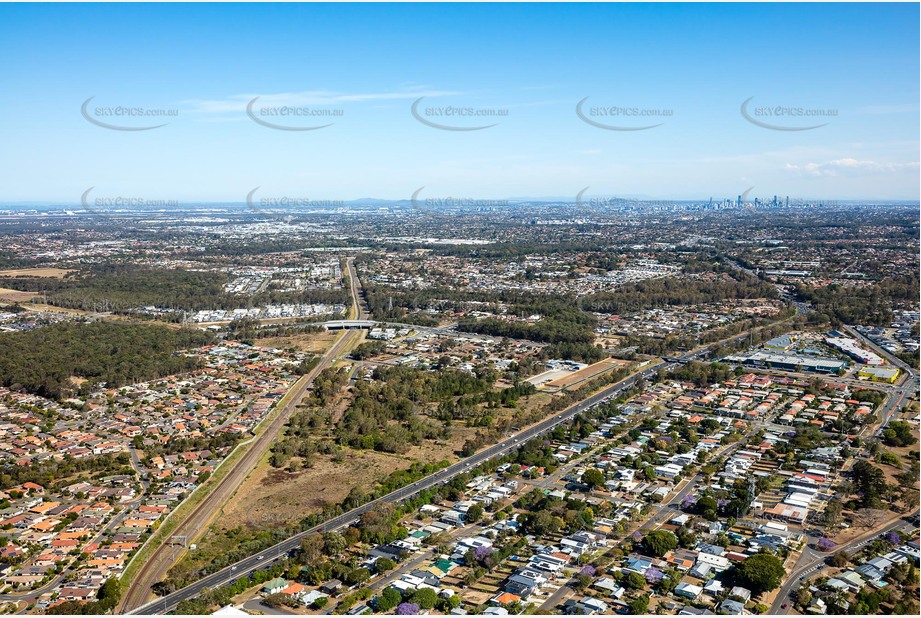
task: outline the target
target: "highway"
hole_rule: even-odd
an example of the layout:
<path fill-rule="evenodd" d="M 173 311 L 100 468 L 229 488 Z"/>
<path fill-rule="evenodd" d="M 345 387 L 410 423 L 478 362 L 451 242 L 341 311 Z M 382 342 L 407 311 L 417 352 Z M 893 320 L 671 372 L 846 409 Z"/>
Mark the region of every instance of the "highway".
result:
<path fill-rule="evenodd" d="M 231 582 L 253 571 L 264 568 L 298 548 L 302 539 L 314 533 L 341 529 L 358 521 L 362 514 L 383 503 L 400 503 L 431 487 L 443 485 L 455 477 L 468 471 L 491 459 L 503 456 L 516 449 L 523 443 L 551 431 L 560 424 L 570 421 L 573 417 L 611 397 L 615 397 L 632 387 L 638 379 L 650 379 L 665 362 L 659 361 L 646 366 L 642 371 L 604 389 L 569 408 L 467 458 L 408 486 L 401 488 L 291 537 L 265 550 L 209 575 L 186 587 L 154 601 L 135 607 L 129 614 L 149 614 L 169 612 L 184 600 L 195 598 L 205 589 L 212 589 Z M 367 319 L 367 312 L 361 307 L 357 276 L 350 258 L 347 265 L 354 301 L 358 307 L 356 319 Z M 708 346 L 668 359 L 672 362 L 685 362 L 707 356 Z M 334 351 L 339 347 L 338 343 L 323 359 L 334 359 Z M 797 315 L 808 309 L 800 303 L 796 303 Z M 734 340 L 749 336 L 744 333 L 726 339 Z M 688 493 L 695 484 L 687 483 L 683 493 Z"/>
<path fill-rule="evenodd" d="M 342 529 L 355 522 L 367 511 L 382 503 L 396 503 L 404 501 L 431 487 L 443 485 L 455 477 L 470 470 L 491 459 L 500 457 L 520 447 L 522 443 L 552 431 L 556 426 L 569 421 L 577 415 L 611 397 L 615 397 L 627 390 L 639 379 L 649 380 L 663 363 L 657 362 L 651 364 L 638 373 L 616 383 L 557 414 L 471 456 L 408 486 L 399 489 L 289 538 L 265 550 L 258 555 L 249 557 L 212 574 L 184 588 L 159 599 L 133 609 L 129 614 L 152 614 L 169 612 L 182 601 L 196 597 L 205 588 L 211 589 L 231 582 L 251 572 L 265 567 L 280 559 L 287 553 L 298 548 L 303 538 L 315 533 Z"/>
<path fill-rule="evenodd" d="M 353 344 L 363 333 L 359 331 L 346 331 L 323 356 L 315 368 L 296 382 L 279 405 L 283 408 L 278 411 L 265 429 L 249 442 L 243 455 L 232 464 L 232 468 L 194 509 L 170 534 L 170 536 L 183 536 L 191 541 L 204 531 L 223 505 L 233 494 L 285 426 L 290 416 L 307 392 L 314 379 L 323 371 L 351 349 Z M 158 582 L 163 580 L 181 552 L 171 546 L 168 539 L 163 539 L 159 546 L 146 558 L 133 579 L 121 602 L 120 609 L 125 611 L 143 606 L 152 594 L 152 587 Z M 349 270 L 353 308 L 359 315 L 366 315 L 353 265 L 350 258 L 346 264 Z"/>
<path fill-rule="evenodd" d="M 869 349 L 884 358 L 893 365 L 899 367 L 905 371 L 911 379 L 915 374 L 915 371 L 906 363 L 888 351 L 878 345 L 870 339 L 852 327 L 845 324 L 841 329 L 856 339 L 862 342 Z"/>
<path fill-rule="evenodd" d="M 353 301 L 353 305 L 357 310 L 356 315 L 354 319 L 361 320 L 366 320 L 369 316 L 369 311 L 363 295 L 361 291 L 360 282 L 354 264 L 354 258 L 350 257 L 346 261 L 346 268 L 348 273 L 350 284 L 350 290 Z"/>
<path fill-rule="evenodd" d="M 884 358 L 893 365 L 902 369 L 905 375 L 900 384 L 887 388 L 887 397 L 880 409 L 882 421 L 875 435 L 879 436 L 889 423 L 897 414 L 905 404 L 921 387 L 921 378 L 916 371 L 906 363 L 878 345 L 858 331 L 850 326 L 843 326 L 842 329 L 862 343 L 868 348 Z"/>

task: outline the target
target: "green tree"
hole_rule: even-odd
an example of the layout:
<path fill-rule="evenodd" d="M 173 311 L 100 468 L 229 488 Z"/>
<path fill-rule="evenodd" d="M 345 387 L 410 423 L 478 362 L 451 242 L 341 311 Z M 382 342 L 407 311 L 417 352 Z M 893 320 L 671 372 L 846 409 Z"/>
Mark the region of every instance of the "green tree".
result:
<path fill-rule="evenodd" d="M 484 512 L 483 506 L 478 503 L 469 507 L 465 515 L 465 519 L 466 523 L 473 524 L 478 522 L 482 519 Z"/>
<path fill-rule="evenodd" d="M 840 521 L 840 518 L 842 510 L 842 505 L 840 501 L 836 500 L 831 500 L 826 505 L 822 518 L 822 522 L 824 526 L 831 527 L 837 526 Z"/>
<path fill-rule="evenodd" d="M 300 557 L 306 565 L 311 566 L 317 563 L 324 555 L 324 543 L 322 535 L 318 534 L 311 534 L 301 540 L 300 547 Z"/>
<path fill-rule="evenodd" d="M 901 421 L 891 421 L 883 433 L 883 440 L 887 445 L 897 447 L 912 445 L 917 441 L 912 434 L 912 428 L 908 423 Z"/>
<path fill-rule="evenodd" d="M 460 597 L 455 594 L 445 599 L 440 597 L 436 604 L 436 608 L 443 612 L 447 614 L 452 610 L 456 608 L 460 605 L 461 601 Z"/>
<path fill-rule="evenodd" d="M 680 546 L 684 548 L 692 548 L 696 546 L 697 540 L 696 534 L 689 528 L 682 526 L 677 531 L 677 537 Z"/>
<path fill-rule="evenodd" d="M 364 568 L 357 568 L 348 572 L 345 578 L 346 583 L 353 585 L 359 585 L 370 579 L 370 573 L 368 569 Z"/>
<path fill-rule="evenodd" d="M 643 540 L 644 546 L 655 556 L 659 557 L 664 555 L 668 552 L 678 547 L 678 538 L 671 532 L 667 530 L 656 530 L 646 535 Z"/>
<path fill-rule="evenodd" d="M 757 594 L 773 590 L 779 587 L 786 573 L 782 562 L 775 556 L 768 554 L 757 554 L 747 558 L 735 566 L 732 573 L 736 581 L 741 585 L 750 589 Z"/>
<path fill-rule="evenodd" d="M 800 607 L 804 608 L 808 607 L 811 602 L 813 598 L 812 594 L 809 590 L 808 586 L 803 586 L 797 591 L 796 596 L 796 602 Z"/>
<path fill-rule="evenodd" d="M 622 582 L 625 587 L 633 589 L 643 589 L 646 585 L 646 580 L 642 575 L 631 571 L 623 578 Z"/>
<path fill-rule="evenodd" d="M 878 509 L 883 506 L 882 498 L 887 493 L 888 488 L 883 471 L 865 460 L 861 459 L 854 464 L 852 471 L 855 486 L 858 493 L 862 494 L 860 504 L 863 508 Z"/>
<path fill-rule="evenodd" d="M 581 478 L 582 482 L 587 485 L 592 489 L 604 486 L 606 480 L 604 475 L 598 468 L 590 468 L 584 472 Z"/>
<path fill-rule="evenodd" d="M 420 588 L 413 592 L 411 596 L 411 602 L 418 604 L 421 609 L 433 609 L 439 598 L 436 592 L 430 588 Z"/>
<path fill-rule="evenodd" d="M 343 535 L 338 532 L 331 531 L 323 533 L 323 546 L 327 555 L 331 557 L 335 557 L 345 550 L 348 545 Z"/>
<path fill-rule="evenodd" d="M 375 605 L 378 611 L 384 613 L 391 613 L 402 601 L 402 597 L 399 591 L 388 586 L 375 600 Z"/>
<path fill-rule="evenodd" d="M 648 613 L 649 599 L 649 595 L 643 595 L 632 600 L 629 604 L 632 615 L 642 615 Z"/>
<path fill-rule="evenodd" d="M 284 606 L 289 607 L 294 607 L 297 602 L 293 599 L 291 595 L 280 593 L 266 595 L 262 602 L 269 607 L 275 608 Z"/>
<path fill-rule="evenodd" d="M 109 577 L 100 589 L 97 596 L 97 601 L 100 609 L 107 612 L 114 609 L 121 597 L 122 592 L 120 580 L 116 577 Z"/>
<path fill-rule="evenodd" d="M 391 570 L 396 567 L 396 563 L 392 560 L 388 558 L 380 558 L 374 562 L 374 566 L 376 573 L 384 573 Z"/>
<path fill-rule="evenodd" d="M 540 536 L 548 534 L 552 534 L 560 530 L 563 524 L 562 520 L 558 517 L 554 516 L 552 512 L 546 509 L 542 509 L 536 512 L 531 512 L 525 513 L 519 519 L 524 529 L 530 533 Z"/>
<path fill-rule="evenodd" d="M 718 504 L 716 500 L 710 496 L 704 496 L 698 500 L 695 506 L 696 509 L 702 516 L 710 521 L 715 521 L 717 517 Z"/>
<path fill-rule="evenodd" d="M 579 591 L 583 591 L 590 586 L 593 580 L 591 576 L 587 574 L 583 573 L 578 573 L 574 579 L 572 584 L 573 588 Z"/>

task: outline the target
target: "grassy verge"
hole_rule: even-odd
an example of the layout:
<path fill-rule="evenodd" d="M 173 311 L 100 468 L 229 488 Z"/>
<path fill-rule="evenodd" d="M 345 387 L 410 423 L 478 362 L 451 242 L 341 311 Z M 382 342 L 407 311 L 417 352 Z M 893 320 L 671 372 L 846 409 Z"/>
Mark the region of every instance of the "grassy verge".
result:
<path fill-rule="evenodd" d="M 204 484 L 199 486 L 175 509 L 168 515 L 147 541 L 131 560 L 121 575 L 122 588 L 127 588 L 141 566 L 170 536 L 177 529 L 202 501 L 206 499 L 227 475 L 237 461 L 247 452 L 249 447 L 278 416 L 296 391 L 300 390 L 301 383 L 309 379 L 310 373 L 299 379 L 277 403 L 272 410 L 259 424 L 254 431 L 254 437 L 236 446 L 229 456 L 221 462 Z"/>

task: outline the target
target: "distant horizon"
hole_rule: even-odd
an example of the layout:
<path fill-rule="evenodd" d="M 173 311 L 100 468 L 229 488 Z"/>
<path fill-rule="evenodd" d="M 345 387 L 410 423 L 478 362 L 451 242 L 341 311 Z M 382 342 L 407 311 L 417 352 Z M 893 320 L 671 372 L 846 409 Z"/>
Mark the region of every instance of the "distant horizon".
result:
<path fill-rule="evenodd" d="M 490 207 L 498 209 L 508 206 L 535 204 L 552 204 L 557 203 L 578 205 L 579 201 L 572 196 L 514 197 L 485 196 L 461 198 L 447 196 L 439 199 L 474 200 L 504 202 L 508 204 L 436 204 L 437 207 L 450 208 L 454 206 L 465 207 Z M 736 200 L 738 196 L 720 196 L 673 198 L 660 198 L 649 196 L 593 194 L 586 194 L 585 201 L 593 199 L 620 200 L 626 203 L 649 204 L 704 204 L 710 201 L 717 203 Z M 277 210 L 305 208 L 337 207 L 353 205 L 413 205 L 413 200 L 409 198 L 390 199 L 370 197 L 339 199 L 317 197 L 316 201 L 321 203 L 297 205 L 272 204 L 270 209 Z M 788 196 L 777 194 L 778 200 L 783 201 L 788 198 L 793 205 L 804 203 L 822 203 L 851 205 L 870 204 L 894 204 L 921 205 L 921 199 L 817 197 Z M 171 209 L 184 206 L 214 206 L 231 205 L 245 207 L 251 205 L 245 200 L 197 200 L 169 199 L 174 204 L 164 205 L 106 205 L 108 209 L 129 211 L 133 209 L 142 210 Z M 84 205 L 79 201 L 24 200 L 20 201 L 0 201 L 0 208 L 30 207 L 69 208 L 81 209 Z M 742 201 L 743 205 L 757 203 L 768 206 L 772 196 L 754 196 Z M 322 201 L 338 203 L 323 205 Z"/>

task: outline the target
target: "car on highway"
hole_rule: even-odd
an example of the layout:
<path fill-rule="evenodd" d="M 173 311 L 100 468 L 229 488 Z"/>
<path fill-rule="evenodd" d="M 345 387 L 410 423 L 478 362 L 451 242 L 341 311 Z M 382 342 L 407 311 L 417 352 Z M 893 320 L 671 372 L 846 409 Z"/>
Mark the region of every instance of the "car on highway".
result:
<path fill-rule="evenodd" d="M 787 608 L 787 604 L 785 603 L 781 605 L 782 610 Z"/>

